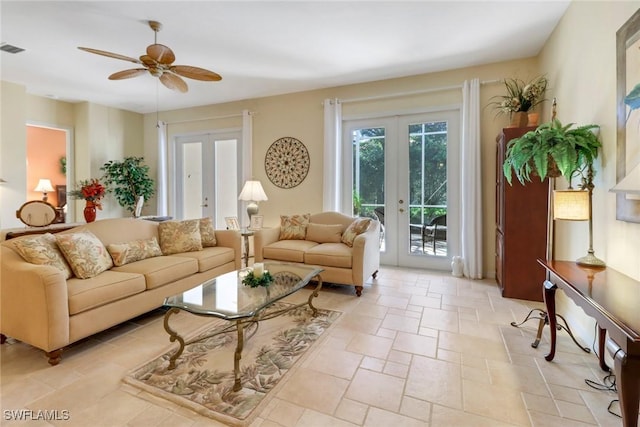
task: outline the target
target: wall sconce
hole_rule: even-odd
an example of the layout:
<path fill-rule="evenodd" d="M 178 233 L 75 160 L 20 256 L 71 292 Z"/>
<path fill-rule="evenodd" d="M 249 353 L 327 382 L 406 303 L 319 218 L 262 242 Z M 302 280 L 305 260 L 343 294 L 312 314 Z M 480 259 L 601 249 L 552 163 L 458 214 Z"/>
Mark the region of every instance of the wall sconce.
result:
<path fill-rule="evenodd" d="M 47 193 L 53 191 L 54 191 L 51 181 L 48 179 L 40 179 L 34 191 L 38 191 L 43 193 L 43 201 L 47 202 L 48 198 Z"/>
<path fill-rule="evenodd" d="M 260 182 L 256 180 L 247 180 L 238 198 L 238 199 L 244 201 L 248 201 L 247 212 L 250 221 L 252 216 L 258 214 L 259 210 L 257 202 L 269 200 L 266 195 Z"/>
<path fill-rule="evenodd" d="M 640 200 L 640 164 L 638 164 L 618 183 L 608 191 L 612 192 L 619 193 L 624 193 L 627 199 Z"/>
<path fill-rule="evenodd" d="M 595 256 L 593 248 L 592 200 L 593 184 L 593 170 L 589 164 L 585 186 L 586 190 L 555 190 L 553 193 L 553 207 L 554 219 L 561 220 L 584 221 L 589 221 L 589 247 L 587 255 L 576 260 L 577 264 L 585 266 L 598 267 L 605 267 L 606 263 Z"/>

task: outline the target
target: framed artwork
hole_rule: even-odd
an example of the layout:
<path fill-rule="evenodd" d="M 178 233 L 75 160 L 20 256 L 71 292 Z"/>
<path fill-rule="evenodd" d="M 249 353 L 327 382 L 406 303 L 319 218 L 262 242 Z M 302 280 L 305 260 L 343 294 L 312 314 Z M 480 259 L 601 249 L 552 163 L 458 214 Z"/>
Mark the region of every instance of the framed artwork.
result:
<path fill-rule="evenodd" d="M 617 142 L 616 165 L 616 182 L 621 181 L 636 165 L 640 164 L 640 9 L 616 32 L 617 82 Z M 640 223 L 640 200 L 628 199 L 624 193 L 616 195 L 616 219 L 629 222 Z"/>
<path fill-rule="evenodd" d="M 237 217 L 225 217 L 225 221 L 227 229 L 234 230 L 239 230 L 240 228 L 239 224 L 238 219 Z"/>
<path fill-rule="evenodd" d="M 249 229 L 254 230 L 258 230 L 262 228 L 263 224 L 263 216 L 261 215 L 252 215 L 251 218 Z"/>
<path fill-rule="evenodd" d="M 298 139 L 291 137 L 284 137 L 277 140 L 269 147 L 265 156 L 265 171 L 270 181 L 278 187 L 286 189 L 293 188 L 299 185 L 306 177 L 309 171 L 310 165 L 310 159 L 308 151 L 304 144 Z"/>
<path fill-rule="evenodd" d="M 57 201 L 58 207 L 63 207 L 65 206 L 67 202 L 67 198 L 66 185 L 56 185 L 56 194 L 58 202 Z"/>

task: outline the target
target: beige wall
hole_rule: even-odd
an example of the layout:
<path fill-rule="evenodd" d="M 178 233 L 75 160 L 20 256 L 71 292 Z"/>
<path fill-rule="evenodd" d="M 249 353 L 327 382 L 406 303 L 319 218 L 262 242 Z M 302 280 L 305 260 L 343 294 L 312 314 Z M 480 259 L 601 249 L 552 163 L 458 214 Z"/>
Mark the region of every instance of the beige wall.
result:
<path fill-rule="evenodd" d="M 159 112 L 159 118 L 169 123 L 168 130 L 170 142 L 175 135 L 242 125 L 240 118 L 217 120 L 199 120 L 207 118 L 238 114 L 247 109 L 255 113 L 253 117 L 253 176 L 261 181 L 269 198 L 267 202 L 261 203 L 260 211 L 265 217 L 265 227 L 279 223 L 279 215 L 306 212 L 318 212 L 322 210 L 323 138 L 323 100 L 327 98 L 349 99 L 460 85 L 464 80 L 477 77 L 482 81 L 489 81 L 511 76 L 530 78 L 538 73 L 536 59 L 529 59 L 369 83 L 325 89 L 182 110 Z M 484 219 L 484 269 L 487 275 L 494 276 L 494 245 L 495 209 L 494 196 L 495 174 L 495 138 L 502 127 L 509 123 L 506 117 L 494 118 L 494 112 L 488 108 L 482 108 L 482 147 L 482 176 L 484 199 L 482 215 Z M 266 152 L 271 143 L 284 135 L 299 138 L 309 150 L 311 161 L 310 173 L 300 185 L 292 189 L 281 189 L 273 185 L 266 176 L 263 163 Z M 459 105 L 461 101 L 461 90 L 457 89 L 423 95 L 345 104 L 342 111 L 345 117 L 369 113 L 392 112 L 420 109 L 427 109 L 443 105 Z M 156 138 L 156 114 L 146 114 L 144 123 L 145 145 L 145 157 L 150 165 L 155 165 L 157 157 Z M 481 106 L 488 104 L 490 97 L 501 93 L 502 87 L 498 84 L 486 84 L 481 87 Z"/>
<path fill-rule="evenodd" d="M 0 140 L 0 176 L 8 182 L 0 186 L 0 228 L 11 228 L 24 226 L 15 216 L 16 210 L 27 200 L 26 123 L 63 127 L 72 131 L 74 143 L 73 162 L 72 166 L 75 176 L 70 179 L 76 182 L 81 179 L 101 176 L 100 166 L 108 160 L 121 158 L 130 155 L 142 156 L 144 152 L 143 115 L 89 103 L 73 104 L 28 94 L 23 86 L 1 81 Z M 105 210 L 97 214 L 99 218 L 115 217 L 123 214 L 121 209 L 110 195 L 105 204 Z M 81 203 L 76 203 L 76 218 L 81 218 Z M 69 220 L 73 219 L 73 215 L 68 215 Z M 70 207 L 75 203 L 70 199 Z"/>
<path fill-rule="evenodd" d="M 595 167 L 597 172 L 593 200 L 593 242 L 596 255 L 612 267 L 640 281 L 640 225 L 619 221 L 615 217 L 615 196 L 607 191 L 616 184 L 616 32 L 638 8 L 638 2 L 573 2 L 540 55 L 540 68 L 546 72 L 552 84 L 549 95 L 558 97 L 558 117 L 563 123 L 596 124 L 601 126 L 600 138 L 603 145 L 601 155 Z M 586 254 L 588 246 L 588 231 L 586 223 L 573 223 L 558 221 L 556 225 L 557 233 L 556 259 L 575 259 Z M 593 332 L 593 319 L 587 317 L 562 294 L 558 299 L 559 312 L 566 313 L 572 326 L 590 343 Z"/>

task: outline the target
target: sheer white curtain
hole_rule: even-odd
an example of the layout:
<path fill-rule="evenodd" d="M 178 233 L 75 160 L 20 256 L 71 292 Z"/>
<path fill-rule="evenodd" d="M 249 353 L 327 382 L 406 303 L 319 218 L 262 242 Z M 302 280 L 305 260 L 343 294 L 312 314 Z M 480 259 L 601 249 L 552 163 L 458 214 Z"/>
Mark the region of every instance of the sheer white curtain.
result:
<path fill-rule="evenodd" d="M 465 276 L 475 279 L 481 279 L 483 275 L 482 244 L 482 207 L 481 174 L 480 120 L 479 79 L 475 78 L 470 81 L 465 81 L 463 85 L 462 139 L 461 154 L 462 171 L 461 188 L 462 201 L 461 210 L 461 239 L 462 255 Z"/>
<path fill-rule="evenodd" d="M 245 182 L 253 178 L 252 163 L 252 113 L 248 110 L 243 110 L 242 115 L 242 178 L 243 176 L 242 182 L 238 183 L 241 189 L 244 183 Z"/>
<path fill-rule="evenodd" d="M 162 121 L 157 121 L 158 139 L 158 153 L 156 198 L 157 202 L 157 216 L 166 216 L 168 213 L 168 206 L 167 189 L 168 185 L 167 176 L 167 153 L 168 149 L 167 142 L 167 124 Z"/>
<path fill-rule="evenodd" d="M 342 113 L 340 101 L 337 99 L 324 99 L 324 162 L 323 185 L 323 211 L 341 211 L 342 189 L 341 175 L 342 159 L 341 141 L 342 125 Z"/>

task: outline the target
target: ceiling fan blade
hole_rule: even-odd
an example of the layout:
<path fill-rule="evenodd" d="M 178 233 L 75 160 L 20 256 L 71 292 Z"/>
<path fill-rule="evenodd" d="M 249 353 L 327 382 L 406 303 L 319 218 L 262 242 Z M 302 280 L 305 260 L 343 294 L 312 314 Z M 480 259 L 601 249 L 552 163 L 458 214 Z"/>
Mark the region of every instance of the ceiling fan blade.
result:
<path fill-rule="evenodd" d="M 157 61 L 152 58 L 148 55 L 141 55 L 140 58 L 141 63 L 149 67 L 154 67 L 158 65 Z"/>
<path fill-rule="evenodd" d="M 175 61 L 175 56 L 172 50 L 168 47 L 161 44 L 153 44 L 147 47 L 147 55 L 157 62 L 161 64 L 168 65 Z"/>
<path fill-rule="evenodd" d="M 108 57 L 122 60 L 127 61 L 138 64 L 141 64 L 140 60 L 130 57 L 118 54 L 100 50 L 84 47 L 78 47 L 78 49 L 88 52 Z"/>
<path fill-rule="evenodd" d="M 125 70 L 111 74 L 108 78 L 111 80 L 118 80 L 132 78 L 147 73 L 148 70 L 145 68 L 139 68 L 137 69 L 131 69 Z"/>
<path fill-rule="evenodd" d="M 183 79 L 176 75 L 169 72 L 164 72 L 160 77 L 160 81 L 168 88 L 173 90 L 177 90 L 183 93 L 188 92 L 188 87 L 186 83 Z"/>
<path fill-rule="evenodd" d="M 197 67 L 180 65 L 170 67 L 170 71 L 171 71 L 183 77 L 204 81 L 219 81 L 223 78 L 218 74 L 209 70 Z"/>

